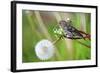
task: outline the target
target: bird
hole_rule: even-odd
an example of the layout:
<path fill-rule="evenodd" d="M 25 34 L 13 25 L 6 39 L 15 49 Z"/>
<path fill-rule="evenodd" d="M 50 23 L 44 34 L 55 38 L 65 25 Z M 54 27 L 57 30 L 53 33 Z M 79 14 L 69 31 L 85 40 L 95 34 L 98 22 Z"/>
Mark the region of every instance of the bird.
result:
<path fill-rule="evenodd" d="M 63 29 L 64 33 L 64 37 L 71 39 L 81 39 L 85 37 L 79 32 L 79 30 L 72 26 L 72 21 L 71 21 L 68 19 L 67 21 L 63 20 L 62 19 L 59 23 L 61 28 Z"/>

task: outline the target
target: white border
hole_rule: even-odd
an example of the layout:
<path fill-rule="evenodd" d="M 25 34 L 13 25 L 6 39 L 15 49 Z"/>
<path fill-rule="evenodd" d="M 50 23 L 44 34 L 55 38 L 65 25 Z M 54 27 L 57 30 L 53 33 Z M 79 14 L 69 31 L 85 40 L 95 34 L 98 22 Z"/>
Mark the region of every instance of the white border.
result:
<path fill-rule="evenodd" d="M 96 38 L 95 40 L 96 36 L 95 38 L 96 30 L 95 32 L 96 26 L 96 22 L 95 18 L 96 20 L 95 16 L 96 10 L 92 8 L 88 8 L 74 7 L 67 7 L 63 6 L 65 7 L 61 6 L 63 7 L 57 6 L 51 6 L 39 5 L 35 5 L 21 4 L 17 4 L 17 10 L 16 14 L 17 13 L 16 15 L 17 19 L 16 24 L 17 22 L 16 26 L 17 24 L 17 45 L 16 50 L 17 58 L 16 56 L 17 64 L 17 70 L 28 69 L 32 69 L 45 68 L 60 67 L 65 67 L 78 66 L 93 65 L 95 65 L 96 61 L 95 63 L 96 51 L 95 47 L 96 47 L 95 43 L 97 42 L 95 42 Z M 22 9 L 31 10 L 40 10 L 49 11 L 47 10 L 52 11 L 58 11 L 73 12 L 80 12 L 91 13 L 91 35 L 92 33 L 91 38 L 92 38 L 91 41 L 91 60 L 84 60 L 78 61 L 80 60 L 74 61 L 68 61 L 52 62 L 43 62 L 27 63 L 22 63 Z"/>

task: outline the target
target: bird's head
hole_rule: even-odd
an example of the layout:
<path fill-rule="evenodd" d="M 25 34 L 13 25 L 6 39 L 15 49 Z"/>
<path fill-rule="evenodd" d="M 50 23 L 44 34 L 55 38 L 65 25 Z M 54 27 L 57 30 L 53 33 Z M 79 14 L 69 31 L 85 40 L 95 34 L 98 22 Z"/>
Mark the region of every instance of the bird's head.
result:
<path fill-rule="evenodd" d="M 66 27 L 68 24 L 66 21 L 62 20 L 59 22 L 59 23 L 61 27 Z"/>
<path fill-rule="evenodd" d="M 71 21 L 68 17 L 66 21 L 65 20 L 61 20 L 59 23 L 61 27 L 65 27 L 70 25 Z"/>

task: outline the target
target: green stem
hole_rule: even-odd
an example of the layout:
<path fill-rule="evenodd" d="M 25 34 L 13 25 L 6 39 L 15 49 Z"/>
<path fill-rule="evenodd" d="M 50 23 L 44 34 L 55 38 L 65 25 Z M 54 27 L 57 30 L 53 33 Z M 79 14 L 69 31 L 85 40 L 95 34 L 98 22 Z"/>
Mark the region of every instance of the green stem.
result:
<path fill-rule="evenodd" d="M 89 48 L 92 48 L 90 46 L 83 43 L 79 41 L 76 41 L 79 43 Z"/>
<path fill-rule="evenodd" d="M 57 43 L 62 37 L 62 36 L 57 39 L 58 40 L 53 41 L 53 45 Z"/>

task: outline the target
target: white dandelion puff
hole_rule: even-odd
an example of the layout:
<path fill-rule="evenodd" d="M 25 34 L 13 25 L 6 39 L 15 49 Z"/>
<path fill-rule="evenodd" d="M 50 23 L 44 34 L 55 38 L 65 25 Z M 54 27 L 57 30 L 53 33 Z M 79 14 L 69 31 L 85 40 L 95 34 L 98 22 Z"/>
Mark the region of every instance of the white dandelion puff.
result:
<path fill-rule="evenodd" d="M 38 42 L 35 47 L 35 51 L 37 56 L 40 60 L 47 60 L 53 57 L 55 50 L 54 46 L 53 45 L 50 41 L 46 40 L 41 40 L 43 41 Z"/>

